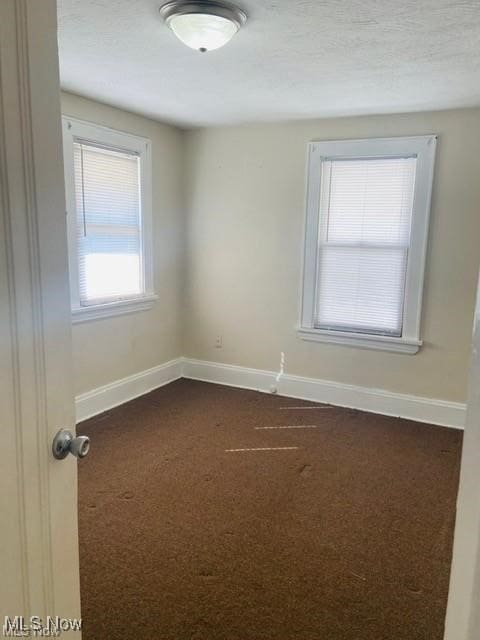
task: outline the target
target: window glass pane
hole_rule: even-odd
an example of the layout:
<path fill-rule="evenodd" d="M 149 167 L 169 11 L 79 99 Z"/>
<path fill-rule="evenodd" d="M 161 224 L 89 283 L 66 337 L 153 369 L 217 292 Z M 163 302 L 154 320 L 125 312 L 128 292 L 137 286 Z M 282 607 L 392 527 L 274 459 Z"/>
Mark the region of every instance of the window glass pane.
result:
<path fill-rule="evenodd" d="M 407 250 L 400 248 L 336 247 L 325 245 L 320 253 L 315 324 L 318 328 L 392 335 L 401 336 L 405 279 L 407 260 Z"/>
<path fill-rule="evenodd" d="M 141 294 L 141 268 L 139 250 L 138 232 L 130 237 L 125 236 L 98 234 L 91 232 L 87 237 L 78 237 L 79 255 L 80 289 L 81 300 L 88 302 L 113 298 L 114 299 Z"/>
<path fill-rule="evenodd" d="M 77 245 L 79 264 L 79 279 L 80 303 L 84 305 L 138 295 L 144 291 L 141 249 L 140 160 L 137 155 L 76 142 L 74 148 Z"/>
<path fill-rule="evenodd" d="M 396 158 L 335 159 L 322 161 L 322 192 L 320 208 L 319 251 L 315 313 L 315 326 L 326 329 L 398 336 L 402 336 L 404 296 L 417 161 L 415 157 Z"/>
<path fill-rule="evenodd" d="M 326 241 L 330 243 L 353 243 L 408 244 L 410 232 L 416 165 L 416 158 L 379 158 L 370 159 L 335 160 L 324 162 L 322 174 L 324 182 L 322 188 L 327 190 L 327 197 L 322 200 L 326 206 L 322 214 L 326 227 Z"/>

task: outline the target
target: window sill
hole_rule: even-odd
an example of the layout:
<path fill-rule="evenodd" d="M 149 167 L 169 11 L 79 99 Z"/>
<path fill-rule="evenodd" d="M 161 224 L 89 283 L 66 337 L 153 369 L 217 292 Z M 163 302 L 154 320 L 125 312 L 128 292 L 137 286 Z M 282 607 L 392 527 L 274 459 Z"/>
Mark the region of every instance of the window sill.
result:
<path fill-rule="evenodd" d="M 385 336 L 361 334 L 301 327 L 297 331 L 297 335 L 302 339 L 308 341 L 336 344 L 369 349 L 409 354 L 413 355 L 418 352 L 423 342 L 418 340 Z"/>
<path fill-rule="evenodd" d="M 158 298 L 156 294 L 150 294 L 142 297 L 126 300 L 121 300 L 105 304 L 88 306 L 72 309 L 72 323 L 74 324 L 102 319 L 120 315 L 150 310 Z"/>

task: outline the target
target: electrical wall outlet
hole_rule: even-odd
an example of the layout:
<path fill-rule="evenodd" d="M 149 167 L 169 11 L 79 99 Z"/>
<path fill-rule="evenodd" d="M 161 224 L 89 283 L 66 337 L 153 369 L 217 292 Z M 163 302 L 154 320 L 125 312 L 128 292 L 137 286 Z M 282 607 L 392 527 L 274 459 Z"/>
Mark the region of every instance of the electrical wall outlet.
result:
<path fill-rule="evenodd" d="M 222 337 L 221 335 L 217 335 L 215 339 L 215 348 L 222 348 Z"/>

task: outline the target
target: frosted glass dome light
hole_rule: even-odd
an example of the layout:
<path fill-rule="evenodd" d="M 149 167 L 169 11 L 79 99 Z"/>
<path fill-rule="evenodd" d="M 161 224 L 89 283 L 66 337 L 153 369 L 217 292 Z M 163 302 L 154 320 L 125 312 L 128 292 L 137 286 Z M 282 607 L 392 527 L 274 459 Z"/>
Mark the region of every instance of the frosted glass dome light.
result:
<path fill-rule="evenodd" d="M 238 31 L 238 27 L 231 21 L 219 16 L 203 14 L 188 14 L 173 17 L 168 24 L 172 30 L 179 39 L 189 47 L 203 52 L 217 49 L 225 45 L 233 36 Z"/>
<path fill-rule="evenodd" d="M 203 52 L 217 49 L 228 43 L 246 21 L 246 14 L 241 10 L 229 4 L 207 0 L 200 2 L 189 2 L 182 0 L 177 0 L 163 5 L 160 9 L 160 13 L 167 24 L 181 41 L 190 48 Z"/>

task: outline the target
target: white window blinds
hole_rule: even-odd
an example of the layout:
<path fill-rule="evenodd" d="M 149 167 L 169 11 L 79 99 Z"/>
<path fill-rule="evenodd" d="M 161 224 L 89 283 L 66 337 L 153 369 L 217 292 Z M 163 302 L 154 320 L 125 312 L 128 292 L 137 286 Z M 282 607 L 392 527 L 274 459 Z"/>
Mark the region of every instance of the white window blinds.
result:
<path fill-rule="evenodd" d="M 121 151 L 86 142 L 75 141 L 73 145 L 76 218 L 76 230 L 78 261 L 80 306 L 86 306 L 134 297 L 143 293 L 144 286 L 141 229 L 140 156 L 134 153 Z"/>
<path fill-rule="evenodd" d="M 389 157 L 391 158 L 323 159 L 321 165 L 320 219 L 314 322 L 315 328 L 380 335 L 401 336 L 406 276 L 409 250 L 417 157 Z"/>

